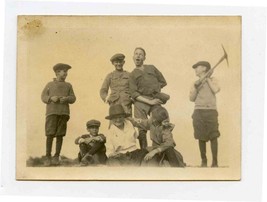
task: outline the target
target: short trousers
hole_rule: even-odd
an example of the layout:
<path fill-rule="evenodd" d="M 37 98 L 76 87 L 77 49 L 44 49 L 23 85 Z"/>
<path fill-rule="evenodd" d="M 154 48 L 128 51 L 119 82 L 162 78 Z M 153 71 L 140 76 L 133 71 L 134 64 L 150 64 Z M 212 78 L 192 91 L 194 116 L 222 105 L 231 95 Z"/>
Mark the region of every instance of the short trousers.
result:
<path fill-rule="evenodd" d="M 218 114 L 217 110 L 205 109 L 196 109 L 193 114 L 192 117 L 193 121 L 194 133 L 195 140 L 196 139 L 204 141 L 208 141 L 211 140 L 220 136 L 220 133 L 218 129 L 219 126 L 218 121 Z"/>
<path fill-rule="evenodd" d="M 67 123 L 70 117 L 68 116 L 70 115 L 57 115 L 53 114 L 46 117 L 45 129 L 46 135 L 47 136 L 51 136 L 55 137 L 60 136 L 65 136 L 66 134 L 67 127 Z"/>

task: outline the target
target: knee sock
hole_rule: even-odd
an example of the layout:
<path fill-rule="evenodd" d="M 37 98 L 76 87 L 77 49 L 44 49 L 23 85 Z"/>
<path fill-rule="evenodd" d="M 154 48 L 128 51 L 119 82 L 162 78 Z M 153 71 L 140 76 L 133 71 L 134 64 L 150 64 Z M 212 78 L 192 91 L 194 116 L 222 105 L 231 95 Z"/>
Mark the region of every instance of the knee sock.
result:
<path fill-rule="evenodd" d="M 59 136 L 61 137 L 56 137 L 56 151 L 55 156 L 59 156 L 60 154 L 61 149 L 63 141 L 63 137 Z"/>
<path fill-rule="evenodd" d="M 217 164 L 217 160 L 218 148 L 218 143 L 217 138 L 215 138 L 211 140 L 211 148 L 213 161 L 216 165 Z"/>
<path fill-rule="evenodd" d="M 139 129 L 139 136 L 138 137 L 141 150 L 142 149 L 146 149 L 147 147 L 147 138 L 146 137 L 147 131 L 142 129 Z"/>
<path fill-rule="evenodd" d="M 206 161 L 207 160 L 206 153 L 206 142 L 204 141 L 199 140 L 199 146 L 201 157 L 201 159 Z"/>
<path fill-rule="evenodd" d="M 46 141 L 46 156 L 50 157 L 51 156 L 52 146 L 53 141 L 53 137 L 47 136 Z"/>

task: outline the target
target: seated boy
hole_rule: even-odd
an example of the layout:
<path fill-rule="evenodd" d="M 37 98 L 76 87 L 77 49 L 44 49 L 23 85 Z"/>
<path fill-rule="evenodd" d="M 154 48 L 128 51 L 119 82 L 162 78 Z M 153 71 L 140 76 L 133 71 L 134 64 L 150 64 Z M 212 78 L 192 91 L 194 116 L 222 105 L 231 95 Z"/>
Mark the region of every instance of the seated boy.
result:
<path fill-rule="evenodd" d="M 182 155 L 176 150 L 174 148 L 176 145 L 173 138 L 172 132 L 174 125 L 169 122 L 169 116 L 167 110 L 163 107 L 160 106 L 152 111 L 151 118 L 147 120 L 145 119 L 141 119 L 127 118 L 137 127 L 139 127 L 145 130 L 150 130 L 150 137 L 152 141 L 152 147 L 146 149 L 150 152 L 144 157 L 143 165 L 154 166 L 158 166 L 163 165 L 163 162 L 167 161 L 171 167 L 184 167 L 185 165 Z"/>
<path fill-rule="evenodd" d="M 132 123 L 125 119 L 131 115 L 126 114 L 121 104 L 119 104 L 110 106 L 109 111 L 109 115 L 105 118 L 111 121 L 110 129 L 109 127 L 107 138 L 107 154 L 108 158 L 107 165 L 112 166 L 140 166 L 142 161 L 144 157 L 148 152 L 144 149 L 138 149 L 138 145 L 137 141 L 138 134 Z"/>
<path fill-rule="evenodd" d="M 79 144 L 80 151 L 78 155 L 78 159 L 81 165 L 85 166 L 89 164 L 105 164 L 107 159 L 106 154 L 105 155 L 106 149 L 105 144 L 106 140 L 105 136 L 102 134 L 98 134 L 100 125 L 101 124 L 99 121 L 95 120 L 89 120 L 86 125 L 89 133 L 90 134 L 86 134 L 79 137 L 75 140 L 75 144 Z"/>

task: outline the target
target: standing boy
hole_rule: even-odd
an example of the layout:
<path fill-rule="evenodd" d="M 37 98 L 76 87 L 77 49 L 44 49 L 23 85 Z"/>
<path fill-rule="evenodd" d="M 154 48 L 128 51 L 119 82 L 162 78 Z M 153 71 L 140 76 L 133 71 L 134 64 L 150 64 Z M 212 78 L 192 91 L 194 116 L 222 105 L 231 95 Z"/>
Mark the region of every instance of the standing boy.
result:
<path fill-rule="evenodd" d="M 71 67 L 70 65 L 66 64 L 59 63 L 54 66 L 53 69 L 56 75 L 55 79 L 47 84 L 43 90 L 41 97 L 42 101 L 46 104 L 46 121 L 45 125 L 46 139 L 46 158 L 44 163 L 46 167 L 51 165 L 51 162 L 54 166 L 59 164 L 59 158 L 63 142 L 63 138 L 66 134 L 67 127 L 67 123 L 70 117 L 69 105 L 75 102 L 76 98 L 71 84 L 65 81 L 68 71 Z M 55 154 L 52 159 L 51 157 L 52 144 L 54 138 L 56 138 L 56 150 Z"/>
<path fill-rule="evenodd" d="M 165 104 L 169 98 L 169 96 L 161 92 L 161 88 L 167 85 L 166 81 L 162 74 L 155 66 L 151 65 L 145 65 L 143 64 L 146 58 L 146 53 L 144 49 L 140 47 L 136 47 L 133 58 L 136 67 L 130 74 L 130 78 L 129 82 L 130 92 L 131 96 L 134 101 L 134 118 L 147 119 L 149 114 L 157 107 L 162 104 Z M 147 131 L 139 127 L 139 142 L 141 148 L 147 148 L 147 140 L 146 135 Z"/>
<path fill-rule="evenodd" d="M 201 80 L 206 77 L 202 83 L 199 83 L 199 81 L 196 81 L 192 88 L 190 92 L 190 101 L 195 102 L 195 107 L 193 115 L 192 115 L 194 131 L 194 135 L 195 139 L 198 139 L 199 143 L 199 147 L 202 161 L 201 166 L 203 167 L 207 167 L 206 146 L 206 142 L 211 141 L 212 161 L 211 167 L 218 167 L 218 161 L 217 157 L 218 149 L 218 141 L 217 139 L 220 135 L 218 128 L 218 115 L 216 103 L 216 98 L 215 94 L 220 91 L 220 87 L 219 87 L 215 78 L 209 78 L 213 71 L 209 71 L 211 67 L 209 63 L 205 61 L 201 61 L 193 65 L 193 70 L 194 68 L 196 74 Z"/>
<path fill-rule="evenodd" d="M 132 101 L 130 97 L 129 86 L 129 72 L 128 72 L 122 69 L 125 63 L 125 57 L 123 54 L 119 53 L 111 57 L 110 62 L 114 65 L 115 69 L 115 70 L 107 75 L 104 81 L 100 90 L 100 96 L 103 101 L 107 103 L 111 106 L 117 104 L 121 104 L 127 114 L 132 114 Z M 107 99 L 109 88 L 111 89 L 111 92 L 109 97 Z"/>
<path fill-rule="evenodd" d="M 84 165 L 93 164 L 105 164 L 107 159 L 106 154 L 105 155 L 106 149 L 105 144 L 106 140 L 105 136 L 103 134 L 99 134 L 99 128 L 101 124 L 101 122 L 93 119 L 87 122 L 86 125 L 89 134 L 86 134 L 79 137 L 75 140 L 75 144 L 79 144 L 80 151 L 78 157 L 79 162 L 84 166 Z"/>

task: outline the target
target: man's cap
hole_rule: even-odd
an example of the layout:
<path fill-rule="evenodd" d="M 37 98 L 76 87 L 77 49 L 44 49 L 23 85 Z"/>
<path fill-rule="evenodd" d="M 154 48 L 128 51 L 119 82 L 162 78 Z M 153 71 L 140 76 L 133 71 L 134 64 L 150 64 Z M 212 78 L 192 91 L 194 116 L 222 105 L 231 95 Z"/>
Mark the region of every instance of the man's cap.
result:
<path fill-rule="evenodd" d="M 101 123 L 100 121 L 92 119 L 93 120 L 89 120 L 86 124 L 87 128 L 94 126 L 100 127 Z"/>
<path fill-rule="evenodd" d="M 151 112 L 152 113 L 152 117 L 160 123 L 165 120 L 168 119 L 169 119 L 169 115 L 167 111 L 164 107 L 160 106 L 158 107 Z"/>
<path fill-rule="evenodd" d="M 198 62 L 192 66 L 194 69 L 198 67 L 199 66 L 203 66 L 207 67 L 207 70 L 208 72 L 211 67 L 209 62 L 205 61 L 200 61 Z"/>
<path fill-rule="evenodd" d="M 53 67 L 54 72 L 58 71 L 59 70 L 67 70 L 71 69 L 71 66 L 67 64 L 59 63 L 57 64 Z"/>
<path fill-rule="evenodd" d="M 112 62 L 116 60 L 124 60 L 125 57 L 126 56 L 120 53 L 116 53 L 118 54 L 113 55 L 110 60 Z"/>

